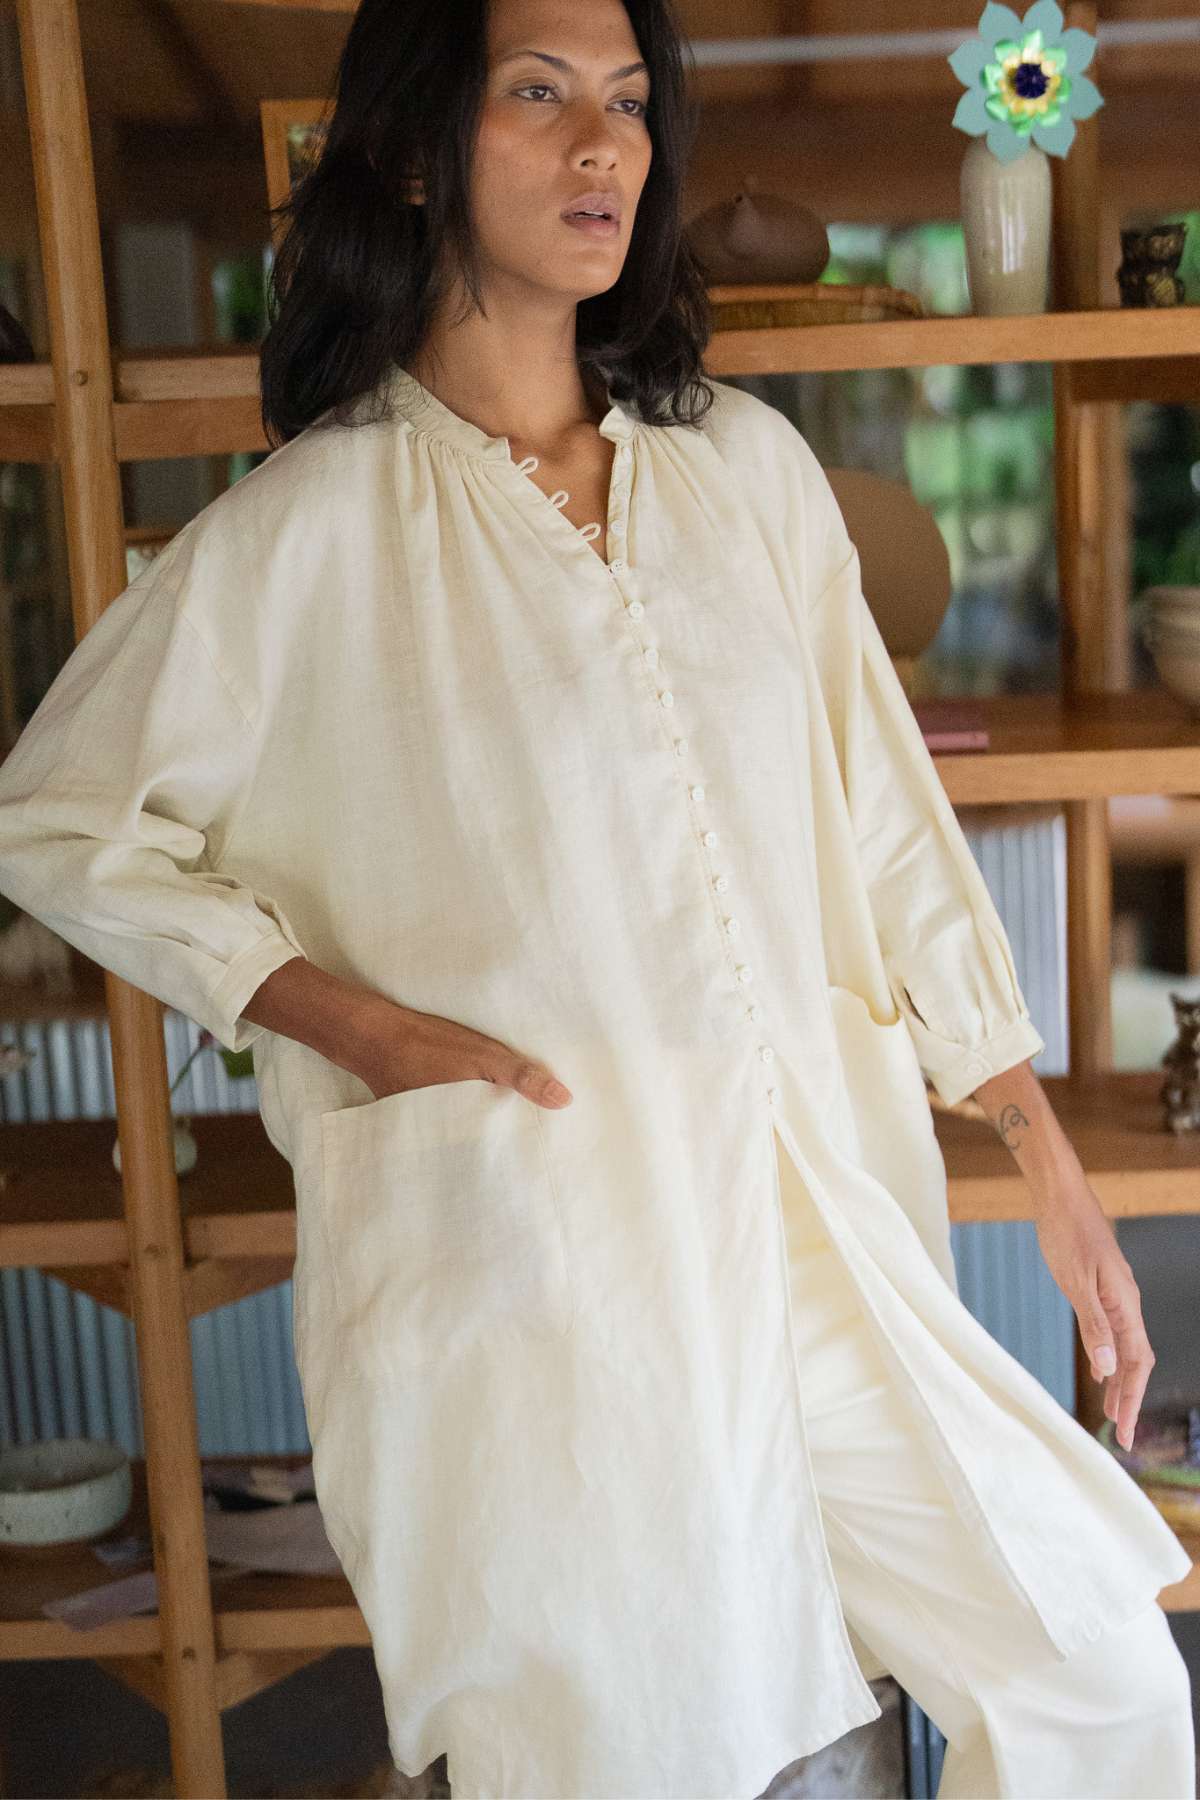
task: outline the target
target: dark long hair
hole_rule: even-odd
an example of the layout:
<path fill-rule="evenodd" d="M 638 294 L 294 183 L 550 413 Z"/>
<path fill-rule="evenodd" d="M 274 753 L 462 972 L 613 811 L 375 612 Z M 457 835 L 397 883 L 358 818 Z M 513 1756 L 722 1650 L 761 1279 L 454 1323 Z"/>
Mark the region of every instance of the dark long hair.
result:
<path fill-rule="evenodd" d="M 469 187 L 471 162 L 487 75 L 487 0 L 359 0 L 340 58 L 320 151 L 273 213 L 287 222 L 268 281 L 268 325 L 260 353 L 262 422 L 269 444 L 277 448 L 329 410 L 338 424 L 376 422 L 388 412 L 382 390 L 364 410 L 363 396 L 375 392 L 393 364 L 404 364 L 421 348 L 438 302 L 439 247 L 448 243 L 471 302 L 481 305 L 478 251 L 470 226 Z M 647 424 L 695 424 L 715 399 L 700 362 L 713 325 L 704 276 L 682 232 L 681 190 L 698 118 L 686 90 L 681 35 L 668 0 L 624 0 L 652 84 L 647 121 L 653 150 L 622 272 L 612 289 L 579 302 L 576 321 L 577 361 L 591 366 L 622 403 Z M 405 200 L 412 174 L 424 180 L 424 204 Z"/>

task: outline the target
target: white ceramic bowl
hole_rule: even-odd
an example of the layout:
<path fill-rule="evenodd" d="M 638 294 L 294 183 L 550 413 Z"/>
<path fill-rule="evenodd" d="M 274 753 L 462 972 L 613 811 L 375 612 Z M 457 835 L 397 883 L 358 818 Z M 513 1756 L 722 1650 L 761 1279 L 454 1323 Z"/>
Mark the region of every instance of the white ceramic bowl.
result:
<path fill-rule="evenodd" d="M 1138 603 L 1145 611 L 1157 611 L 1164 609 L 1200 608 L 1200 586 L 1183 584 L 1171 585 L 1160 585 L 1146 589 L 1138 597 Z"/>
<path fill-rule="evenodd" d="M 1152 644 L 1151 649 L 1157 673 L 1163 685 L 1194 710 L 1200 711 L 1200 645 L 1192 649 L 1182 650 Z"/>
<path fill-rule="evenodd" d="M 1195 622 L 1184 619 L 1160 619 L 1156 613 L 1142 619 L 1141 627 L 1142 640 L 1152 651 L 1156 644 L 1183 652 L 1190 650 L 1200 650 L 1200 616 L 1196 617 Z"/>
<path fill-rule="evenodd" d="M 1200 637 L 1200 587 L 1161 587 L 1149 589 L 1141 595 L 1135 605 L 1135 616 L 1143 638 L 1149 643 L 1151 633 L 1190 634 Z"/>
<path fill-rule="evenodd" d="M 23 1546 L 61 1544 L 85 1540 L 101 1535 L 122 1519 L 130 1507 L 132 1486 L 129 1458 L 120 1445 L 104 1440 L 76 1437 L 13 1445 L 0 1451 L 0 1545 Z"/>
<path fill-rule="evenodd" d="M 1183 638 L 1163 632 L 1158 632 L 1151 634 L 1147 634 L 1146 645 L 1156 666 L 1160 659 L 1168 659 L 1181 662 L 1200 658 L 1200 636 Z"/>
<path fill-rule="evenodd" d="M 1137 603 L 1143 612 L 1185 612 L 1191 608 L 1200 608 L 1200 587 L 1187 587 L 1186 583 L 1178 583 L 1177 587 L 1147 587 L 1137 597 Z"/>
<path fill-rule="evenodd" d="M 1180 619 L 1184 625 L 1200 618 L 1200 594 L 1194 599 L 1185 599 L 1166 598 L 1158 599 L 1142 609 L 1149 619 Z"/>
<path fill-rule="evenodd" d="M 1170 603 L 1154 606 L 1145 610 L 1143 616 L 1148 623 L 1171 625 L 1177 625 L 1187 628 L 1194 628 L 1200 624 L 1200 604 L 1185 603 L 1181 604 Z"/>

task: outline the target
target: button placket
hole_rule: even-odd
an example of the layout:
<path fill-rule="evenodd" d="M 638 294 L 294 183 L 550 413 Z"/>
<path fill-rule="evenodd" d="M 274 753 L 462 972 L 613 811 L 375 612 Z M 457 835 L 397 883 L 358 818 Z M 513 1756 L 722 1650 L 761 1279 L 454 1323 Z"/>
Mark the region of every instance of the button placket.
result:
<path fill-rule="evenodd" d="M 608 536 L 619 552 L 607 565 L 613 574 L 623 574 L 629 566 L 624 552 L 626 536 L 625 510 L 627 506 L 630 477 L 631 445 L 626 441 L 617 445 L 610 481 L 609 514 L 607 524 Z M 638 602 L 638 611 L 632 615 L 639 618 L 642 608 Z"/>
<path fill-rule="evenodd" d="M 734 913 L 723 916 L 721 923 L 727 941 L 736 939 L 741 931 L 741 922 Z M 740 985 L 747 986 L 753 981 L 754 973 L 751 965 L 744 963 L 735 965 L 735 978 Z M 721 871 L 712 877 L 711 885 L 715 893 L 721 894 L 728 891 L 730 883 L 728 875 Z M 701 833 L 701 843 L 707 849 L 715 848 L 720 843 L 719 832 L 709 827 Z M 689 797 L 698 805 L 704 802 L 707 794 L 703 784 L 697 782 L 689 785 Z M 770 1044 L 763 1043 L 758 1046 L 758 1058 L 764 1063 L 771 1063 L 776 1053 Z M 756 1022 L 761 1018 L 762 1008 L 758 1002 L 753 1002 L 746 1008 L 749 1021 Z M 773 1084 L 766 1089 L 766 1098 L 773 1105 L 778 1097 L 778 1087 Z M 686 740 L 676 740 L 676 754 L 681 753 L 681 746 L 686 750 Z"/>
<path fill-rule="evenodd" d="M 735 914 L 723 915 L 717 912 L 725 943 L 732 945 L 741 933 L 741 922 Z M 640 647 L 642 665 L 648 672 L 658 669 L 661 659 L 658 646 L 645 644 L 635 631 L 635 638 Z M 624 599 L 624 613 L 631 624 L 644 618 L 646 608 L 641 599 L 634 596 Z M 687 796 L 697 808 L 705 803 L 708 792 L 701 781 L 688 781 Z M 676 705 L 676 695 L 669 686 L 657 689 L 656 698 L 660 709 L 671 711 Z M 733 965 L 735 981 L 743 988 L 754 980 L 753 967 L 747 963 Z M 700 834 L 700 844 L 707 851 L 719 846 L 720 836 L 716 829 L 707 826 Z M 711 876 L 711 886 L 715 894 L 724 894 L 731 884 L 727 873 L 719 872 Z M 673 739 L 672 747 L 676 756 L 682 758 L 689 753 L 689 741 L 685 735 Z M 768 1065 L 775 1057 L 774 1048 L 768 1043 L 760 1043 L 757 1048 L 758 1059 Z M 629 566 L 623 557 L 617 556 L 607 565 L 614 576 L 625 573 Z M 761 1019 L 762 1007 L 756 1000 L 746 1008 L 748 1022 L 756 1023 Z M 765 1091 L 767 1101 L 774 1106 L 780 1092 L 776 1084 L 769 1084 Z M 610 531 L 617 539 L 622 535 L 615 515 L 610 521 Z"/>
<path fill-rule="evenodd" d="M 736 940 L 741 933 L 741 922 L 734 913 L 722 916 L 721 924 L 727 942 Z M 735 980 L 744 988 L 754 980 L 754 971 L 749 963 L 734 965 Z M 712 877 L 711 886 L 715 893 L 722 894 L 728 891 L 730 883 L 727 873 L 719 872 Z M 721 842 L 716 829 L 708 828 L 701 833 L 701 843 L 707 849 L 715 848 Z M 697 782 L 688 786 L 689 797 L 697 804 L 702 804 L 707 796 L 703 784 Z M 776 1053 L 770 1044 L 763 1043 L 758 1046 L 758 1058 L 764 1063 L 771 1063 Z M 747 1007 L 747 1019 L 753 1023 L 761 1019 L 762 1006 L 756 1000 Z M 772 1085 L 766 1089 L 766 1097 L 773 1105 L 778 1096 L 778 1086 Z M 676 741 L 676 754 L 683 754 L 688 744 L 684 739 Z"/>

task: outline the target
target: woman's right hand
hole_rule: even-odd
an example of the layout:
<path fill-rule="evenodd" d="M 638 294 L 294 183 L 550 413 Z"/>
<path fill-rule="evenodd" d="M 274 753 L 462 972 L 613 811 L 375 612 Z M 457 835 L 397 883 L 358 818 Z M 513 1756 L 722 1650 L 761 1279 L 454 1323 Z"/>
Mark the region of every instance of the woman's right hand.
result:
<path fill-rule="evenodd" d="M 354 1073 L 366 1082 L 376 1099 L 407 1090 L 456 1081 L 481 1079 L 512 1088 L 535 1103 L 554 1110 L 571 1103 L 572 1096 L 546 1066 L 502 1042 L 442 1016 L 387 1003 L 387 1010 L 374 1018 Z"/>

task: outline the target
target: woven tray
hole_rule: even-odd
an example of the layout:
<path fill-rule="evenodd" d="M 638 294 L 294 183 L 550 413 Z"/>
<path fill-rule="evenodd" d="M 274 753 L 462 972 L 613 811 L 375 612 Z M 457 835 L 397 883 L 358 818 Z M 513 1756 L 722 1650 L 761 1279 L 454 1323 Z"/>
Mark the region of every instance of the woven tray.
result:
<path fill-rule="evenodd" d="M 1140 1483 L 1142 1491 L 1152 1502 L 1168 1524 L 1173 1528 L 1191 1535 L 1200 1535 L 1200 1491 L 1183 1489 L 1163 1484 L 1149 1483 Z"/>
<path fill-rule="evenodd" d="M 905 318 L 924 318 L 926 314 L 918 297 L 906 291 L 879 285 L 856 286 L 820 282 L 803 284 L 717 284 L 708 288 L 715 329 L 730 330 L 836 323 L 868 323 Z"/>

